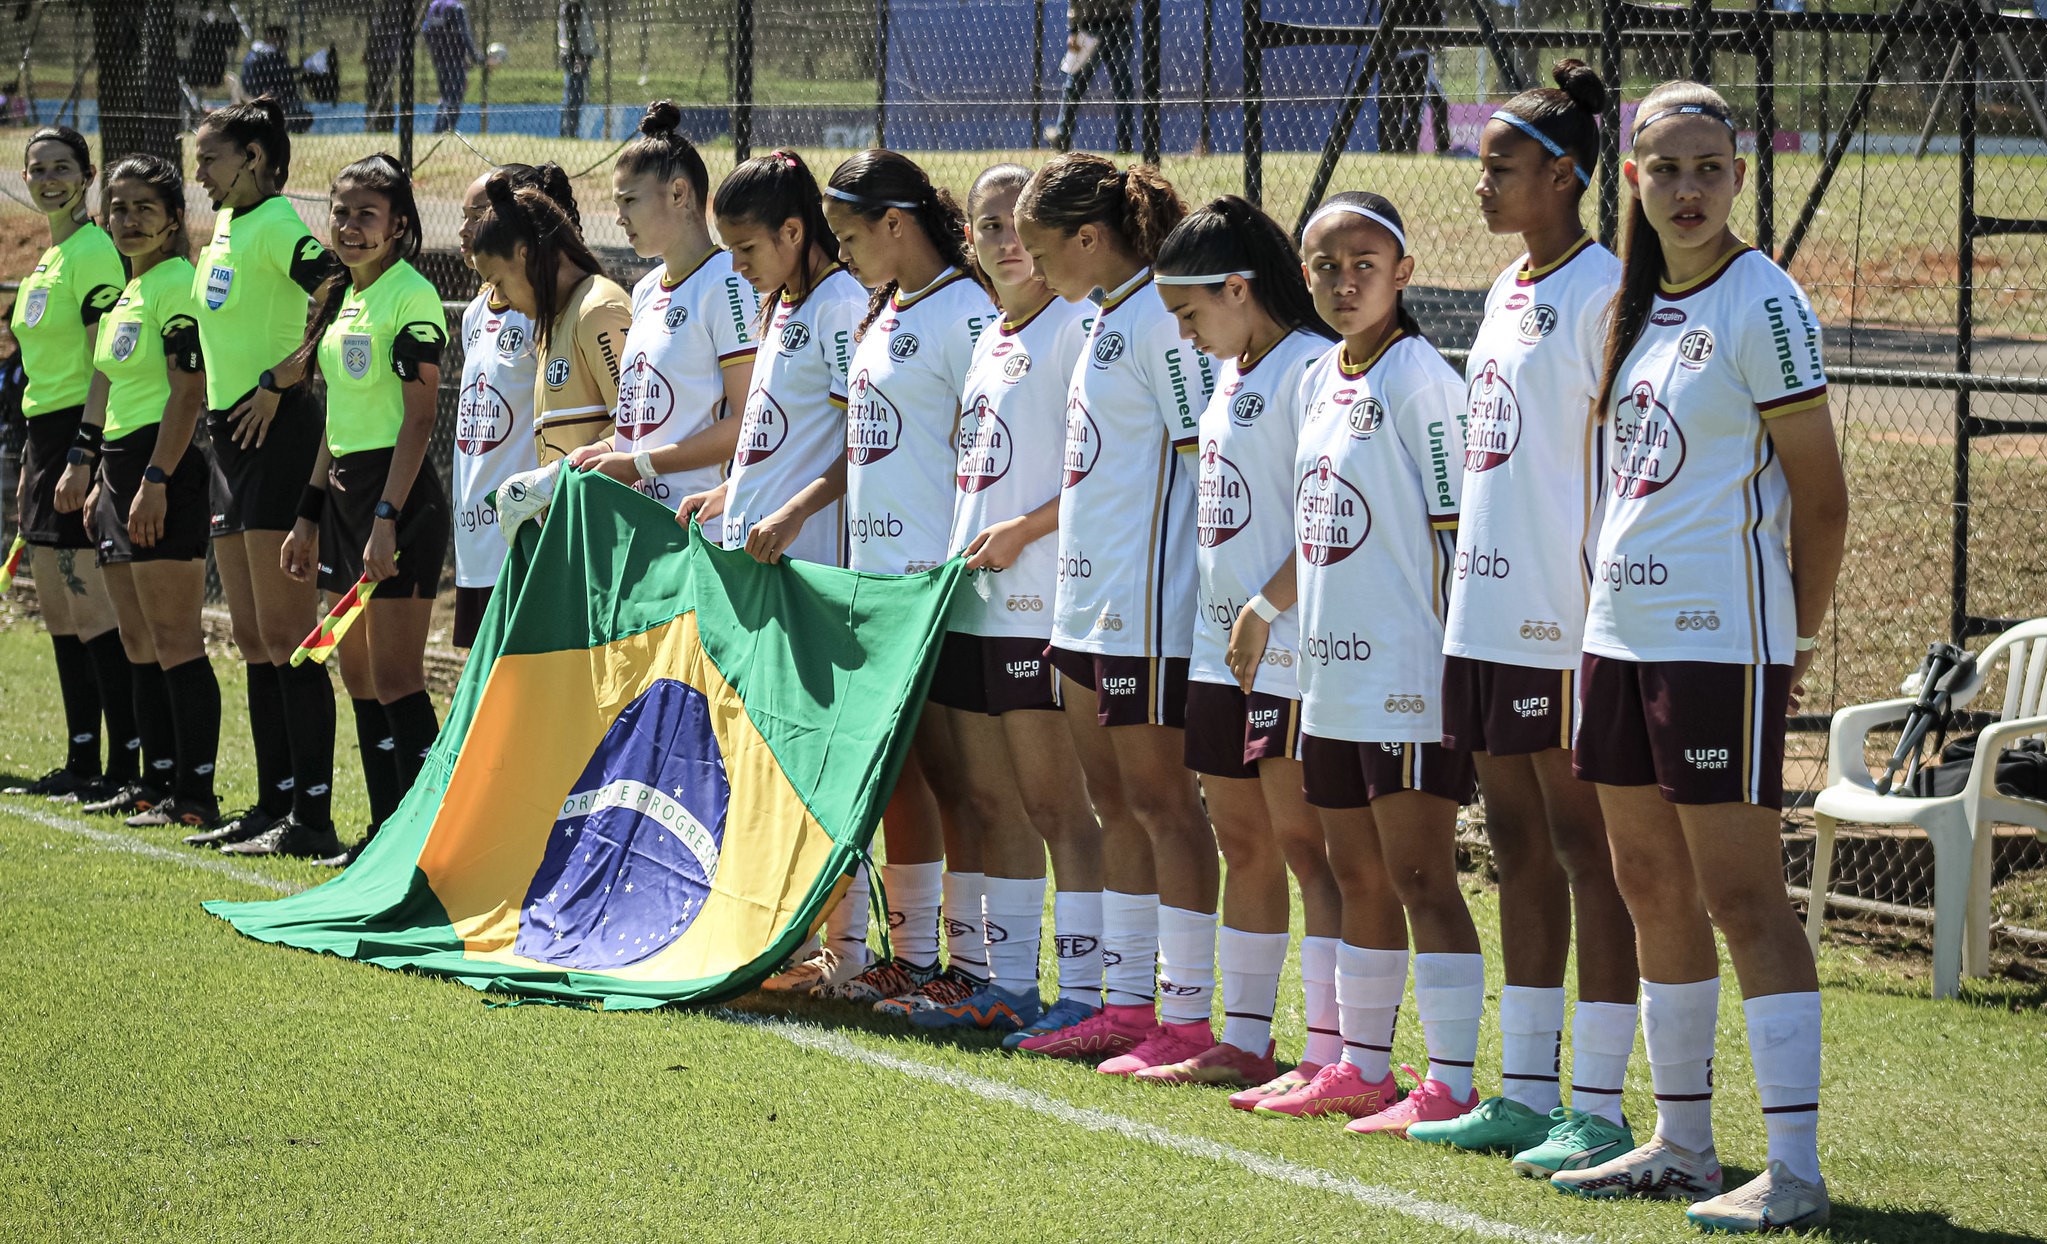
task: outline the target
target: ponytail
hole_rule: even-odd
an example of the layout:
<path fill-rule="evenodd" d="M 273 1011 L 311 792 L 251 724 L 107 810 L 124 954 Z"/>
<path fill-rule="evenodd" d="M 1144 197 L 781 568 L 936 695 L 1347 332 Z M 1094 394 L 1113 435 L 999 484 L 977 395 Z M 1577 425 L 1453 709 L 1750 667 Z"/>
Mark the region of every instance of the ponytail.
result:
<path fill-rule="evenodd" d="M 580 235 L 581 220 L 572 185 L 567 173 L 558 163 L 548 161 L 536 166 L 519 163 L 511 163 L 500 166 L 515 188 L 529 186 L 538 190 L 557 204 Z"/>
<path fill-rule="evenodd" d="M 1532 130 L 1537 141 L 1553 145 L 1573 159 L 1580 173 L 1579 186 L 1581 195 L 1596 168 L 1599 152 L 1599 120 L 1607 103 L 1608 89 L 1599 75 L 1581 60 L 1568 58 L 1556 61 L 1552 70 L 1554 88 L 1533 88 L 1516 95 L 1498 110 L 1520 129 Z"/>
<path fill-rule="evenodd" d="M 1248 284 L 1254 299 L 1263 311 L 1286 331 L 1304 331 L 1334 340 L 1335 335 L 1316 310 L 1302 273 L 1300 255 L 1287 233 L 1276 221 L 1239 196 L 1225 195 L 1185 217 L 1166 239 L 1155 258 L 1155 269 L 1161 276 L 1189 276 L 1253 272 Z"/>
<path fill-rule="evenodd" d="M 404 221 L 403 229 L 393 240 L 398 260 L 409 261 L 417 257 L 423 245 L 423 231 L 411 179 L 394 157 L 381 151 L 344 167 L 334 178 L 329 193 L 338 193 L 345 187 L 361 187 L 385 197 L 392 221 Z M 311 360 L 322 337 L 334 323 L 350 288 L 350 281 L 338 277 L 327 284 L 327 293 L 309 317 L 304 338 L 286 362 L 292 367 L 302 367 Z"/>
<path fill-rule="evenodd" d="M 291 158 L 290 134 L 283 105 L 273 96 L 266 94 L 250 101 L 231 104 L 208 113 L 198 126 L 200 130 L 214 130 L 236 147 L 254 146 L 263 152 L 275 180 L 275 190 L 284 187 L 288 180 Z"/>
<path fill-rule="evenodd" d="M 968 244 L 966 215 L 949 191 L 933 184 L 920 166 L 897 152 L 877 148 L 858 153 L 841 163 L 829 179 L 827 192 L 851 211 L 869 221 L 879 220 L 891 209 L 910 213 L 944 264 L 963 271 L 985 290 L 989 288 Z M 854 339 L 859 340 L 900 286 L 892 279 L 872 291 L 866 315 L 855 330 Z"/>
<path fill-rule="evenodd" d="M 560 205 L 542 191 L 531 186 L 520 186 L 502 169 L 486 179 L 485 187 L 491 210 L 478 223 L 472 245 L 474 252 L 504 259 L 512 258 L 519 243 L 527 245 L 526 276 L 535 293 L 534 329 L 539 347 L 543 352 L 550 346 L 554 325 L 568 291 L 559 289 L 557 255 L 568 258 L 573 266 L 586 274 L 601 275 L 602 267 Z"/>
<path fill-rule="evenodd" d="M 634 176 L 652 174 L 665 184 L 679 177 L 686 179 L 691 188 L 694 205 L 700 214 L 704 210 L 709 190 L 708 173 L 701 155 L 690 139 L 677 132 L 683 113 L 670 100 L 660 100 L 649 105 L 638 127 L 639 133 L 624 145 L 614 166 Z"/>
<path fill-rule="evenodd" d="M 1032 176 L 1019 197 L 1016 215 L 1069 236 L 1090 222 L 1107 228 L 1147 264 L 1153 263 L 1168 236 L 1186 215 L 1186 207 L 1170 183 L 1154 167 L 1138 164 L 1121 171 L 1103 157 L 1082 153 L 1057 156 Z"/>
<path fill-rule="evenodd" d="M 823 249 L 828 256 L 836 253 L 829 227 L 824 218 L 820 193 L 813 175 L 798 154 L 781 149 L 741 162 L 720 184 L 711 203 L 715 218 L 777 230 L 786 220 L 797 219 L 801 227 L 796 286 L 775 291 L 761 302 L 761 323 L 766 324 L 778 297 L 793 295 L 798 302 L 814 288 L 817 277 L 811 258 L 813 249 Z"/>

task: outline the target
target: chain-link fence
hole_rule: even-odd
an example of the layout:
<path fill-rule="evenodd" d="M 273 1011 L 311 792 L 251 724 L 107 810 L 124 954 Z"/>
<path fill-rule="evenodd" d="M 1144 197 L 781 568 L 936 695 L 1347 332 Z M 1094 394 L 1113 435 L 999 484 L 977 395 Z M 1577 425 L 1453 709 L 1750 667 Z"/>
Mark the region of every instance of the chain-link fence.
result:
<path fill-rule="evenodd" d="M 1930 639 L 1973 639 L 2047 609 L 2047 225 L 2032 218 L 2047 195 L 2047 0 L 2008 10 L 1992 0 L 1701 0 L 1655 7 L 1612 0 L 678 0 L 144 0 L 26 3 L 0 9 L 0 56 L 19 58 L 0 118 L 17 125 L 62 118 L 91 133 L 155 135 L 250 87 L 290 90 L 300 127 L 291 193 L 319 229 L 327 172 L 377 147 L 413 164 L 432 252 L 427 270 L 453 300 L 472 292 L 452 250 L 462 190 L 494 162 L 555 160 L 573 172 L 592 242 L 622 280 L 642 270 L 606 211 L 612 155 L 651 98 L 675 99 L 716 178 L 747 153 L 791 146 L 820 168 L 877 141 L 911 154 L 956 191 L 992 161 L 1036 162 L 1068 145 L 1155 160 L 1189 200 L 1246 192 L 1289 222 L 1327 191 L 1366 187 L 1387 194 L 1406 214 L 1417 259 L 1415 309 L 1440 345 L 1453 352 L 1471 339 L 1488 282 L 1513 256 L 1513 241 L 1488 236 L 1471 198 L 1477 133 L 1493 107 L 1563 54 L 1582 57 L 1620 87 L 1608 119 L 1609 151 L 1586 211 L 1610 237 L 1617 201 L 1617 135 L 1650 85 L 1681 74 L 1711 80 L 1734 104 L 1750 169 L 1737 224 L 1805 284 L 1826 326 L 1834 406 L 1854 506 L 1847 560 L 1787 775 L 1794 791 L 1820 784 L 1826 713 L 1892 693 Z M 1846 832 L 1836 873 L 1842 916 L 1910 932 L 1931 900 L 1924 840 Z M 2006 923 L 2047 929 L 2047 847 L 2016 834 L 1997 851 Z M 23 272 L 41 245 L 41 223 L 20 203 L 0 203 L 0 275 Z M 1794 884 L 1811 852 L 1797 834 L 1788 843 Z"/>

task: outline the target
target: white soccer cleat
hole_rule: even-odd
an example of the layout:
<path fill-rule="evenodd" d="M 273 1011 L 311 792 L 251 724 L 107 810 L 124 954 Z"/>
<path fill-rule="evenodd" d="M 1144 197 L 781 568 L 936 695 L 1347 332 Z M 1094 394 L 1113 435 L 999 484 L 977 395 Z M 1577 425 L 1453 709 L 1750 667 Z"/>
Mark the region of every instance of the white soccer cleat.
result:
<path fill-rule="evenodd" d="M 760 986 L 764 992 L 775 993 L 809 994 L 822 987 L 842 984 L 856 976 L 871 963 L 871 954 L 864 946 L 859 957 L 843 955 L 829 947 L 822 947 L 809 957 L 768 979 Z"/>
<path fill-rule="evenodd" d="M 1722 1170 L 1713 1149 L 1700 1152 L 1682 1148 L 1658 1137 L 1609 1161 L 1580 1170 L 1560 1170 L 1549 1179 L 1554 1189 L 1580 1196 L 1603 1199 L 1631 1196 L 1671 1200 L 1703 1200 L 1717 1196 L 1722 1186 Z"/>
<path fill-rule="evenodd" d="M 1692 1223 L 1709 1231 L 1753 1233 L 1817 1227 L 1829 1223 L 1831 1202 L 1823 1179 L 1812 1183 L 1793 1174 L 1779 1161 L 1771 1161 L 1765 1172 L 1741 1187 L 1692 1205 L 1686 1215 Z"/>

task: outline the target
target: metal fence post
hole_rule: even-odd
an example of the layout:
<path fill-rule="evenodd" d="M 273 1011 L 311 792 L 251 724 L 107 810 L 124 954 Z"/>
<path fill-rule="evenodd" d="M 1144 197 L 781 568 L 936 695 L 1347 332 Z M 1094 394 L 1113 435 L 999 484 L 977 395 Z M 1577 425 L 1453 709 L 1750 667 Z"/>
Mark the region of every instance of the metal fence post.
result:
<path fill-rule="evenodd" d="M 734 0 L 733 65 L 733 103 L 731 111 L 731 123 L 736 163 L 750 158 L 752 135 L 752 117 L 754 92 L 755 16 L 753 0 Z"/>

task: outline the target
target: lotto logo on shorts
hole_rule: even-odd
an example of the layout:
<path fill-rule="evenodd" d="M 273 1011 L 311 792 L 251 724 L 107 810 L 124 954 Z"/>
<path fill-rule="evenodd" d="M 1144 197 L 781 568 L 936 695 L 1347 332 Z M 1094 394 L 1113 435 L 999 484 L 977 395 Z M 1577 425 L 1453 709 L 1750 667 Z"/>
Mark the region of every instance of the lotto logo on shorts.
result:
<path fill-rule="evenodd" d="M 1722 624 L 1716 610 L 1687 610 L 1678 612 L 1675 619 L 1675 628 L 1680 631 L 1717 631 Z"/>
<path fill-rule="evenodd" d="M 1684 752 L 1686 761 L 1696 769 L 1703 770 L 1726 770 L 1731 763 L 1730 750 L 1726 748 L 1686 748 Z"/>
<path fill-rule="evenodd" d="M 1554 621 L 1524 620 L 1519 629 L 1519 637 L 1526 640 L 1556 642 L 1561 641 L 1563 634 L 1560 624 Z"/>
<path fill-rule="evenodd" d="M 1548 696 L 1517 698 L 1512 701 L 1513 710 L 1522 718 L 1535 718 L 1548 716 L 1552 703 Z"/>
<path fill-rule="evenodd" d="M 1361 492 L 1335 473 L 1331 459 L 1323 455 L 1312 470 L 1303 477 L 1297 489 L 1297 524 L 1302 554 L 1311 565 L 1326 566 L 1342 561 L 1360 548 L 1369 534 L 1371 522 L 1370 510 Z"/>
<path fill-rule="evenodd" d="M 1613 423 L 1612 477 L 1616 496 L 1625 499 L 1644 498 L 1668 486 L 1678 476 L 1686 456 L 1686 439 L 1671 411 L 1656 398 L 1654 387 L 1647 381 L 1637 383 L 1619 404 Z"/>
<path fill-rule="evenodd" d="M 1384 712 L 1400 714 L 1420 714 L 1426 711 L 1427 705 L 1425 697 L 1418 695 L 1390 695 L 1383 703 Z"/>
<path fill-rule="evenodd" d="M 1133 676 L 1106 677 L 1101 680 L 1102 693 L 1106 695 L 1128 697 L 1137 695 L 1139 691 L 1139 680 Z"/>
<path fill-rule="evenodd" d="M 1497 360 L 1488 360 L 1468 389 L 1465 428 L 1465 469 L 1474 472 L 1489 470 L 1507 461 L 1518 444 L 1522 423 L 1517 397 L 1499 370 Z"/>
<path fill-rule="evenodd" d="M 1032 594 L 1028 595 L 1011 595 L 1006 598 L 1005 607 L 1009 612 L 1042 612 L 1045 606 L 1042 596 Z"/>

